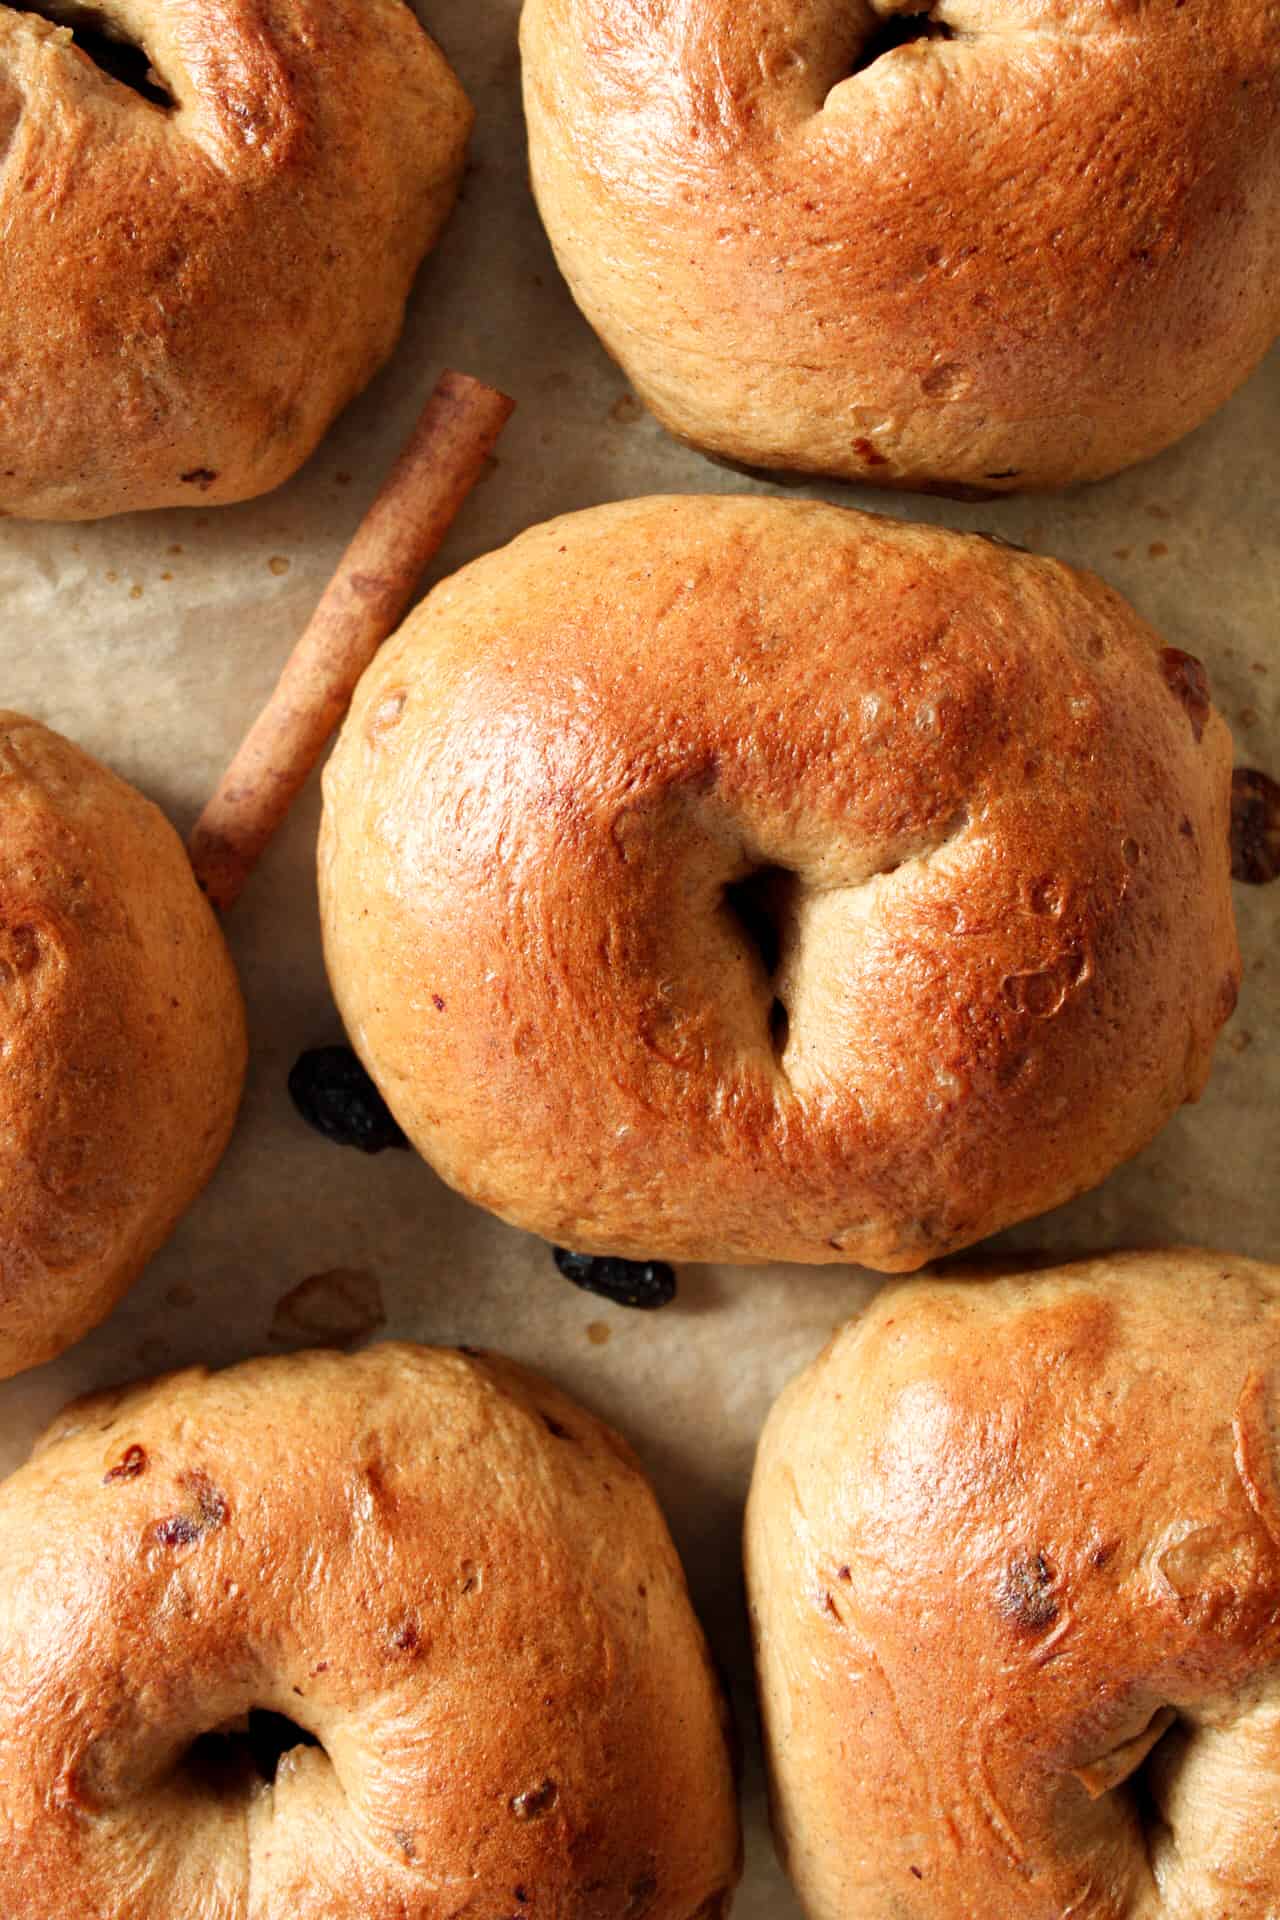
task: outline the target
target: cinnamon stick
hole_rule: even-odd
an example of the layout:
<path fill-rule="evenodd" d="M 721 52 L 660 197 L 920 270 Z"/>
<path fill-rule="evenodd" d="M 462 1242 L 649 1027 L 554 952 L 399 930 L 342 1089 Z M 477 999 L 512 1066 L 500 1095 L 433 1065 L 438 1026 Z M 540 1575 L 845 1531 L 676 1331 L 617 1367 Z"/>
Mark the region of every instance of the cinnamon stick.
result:
<path fill-rule="evenodd" d="M 515 404 L 508 397 L 465 375 L 450 371 L 441 377 L 414 431 L 357 532 L 270 696 L 194 827 L 188 849 L 197 880 L 215 906 L 225 910 L 234 903 L 346 711 L 360 677 L 407 610 L 419 580 L 483 468 Z"/>

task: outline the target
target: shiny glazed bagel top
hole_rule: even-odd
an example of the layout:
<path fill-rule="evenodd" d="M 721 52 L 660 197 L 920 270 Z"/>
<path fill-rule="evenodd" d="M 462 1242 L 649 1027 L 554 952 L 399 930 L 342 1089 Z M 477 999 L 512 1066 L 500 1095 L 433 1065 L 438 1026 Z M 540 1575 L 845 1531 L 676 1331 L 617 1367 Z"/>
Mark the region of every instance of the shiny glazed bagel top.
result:
<path fill-rule="evenodd" d="M 0 514 L 71 520 L 164 505 L 206 505 L 241 499 L 281 484 L 309 454 L 333 417 L 376 372 L 397 339 L 410 280 L 453 201 L 472 113 L 456 79 L 403 0 L 102 0 L 41 0 L 39 12 L 0 4 L 0 233 Z M 123 84 L 112 41 L 135 50 Z M 75 37 L 104 28 L 92 59 Z"/>
<path fill-rule="evenodd" d="M 534 184 L 557 255 L 581 306 L 657 415 L 682 436 L 728 458 L 894 484 L 1001 492 L 1096 477 L 1153 453 L 1201 421 L 1244 378 L 1280 329 L 1280 21 L 1274 0 L 944 0 L 930 8 L 831 0 L 527 0 L 522 27 Z"/>
<path fill-rule="evenodd" d="M 379 656 L 361 687 L 326 775 L 320 870 L 327 964 L 349 1032 L 404 1128 L 448 1180 L 505 1216 L 575 1249 L 711 1259 L 847 1261 L 905 1270 L 1093 1185 L 1200 1089 L 1238 978 L 1226 850 L 1231 745 L 1197 664 L 1161 643 L 1111 589 L 1063 565 L 970 538 L 808 504 L 702 497 L 642 500 L 551 521 L 441 585 Z"/>

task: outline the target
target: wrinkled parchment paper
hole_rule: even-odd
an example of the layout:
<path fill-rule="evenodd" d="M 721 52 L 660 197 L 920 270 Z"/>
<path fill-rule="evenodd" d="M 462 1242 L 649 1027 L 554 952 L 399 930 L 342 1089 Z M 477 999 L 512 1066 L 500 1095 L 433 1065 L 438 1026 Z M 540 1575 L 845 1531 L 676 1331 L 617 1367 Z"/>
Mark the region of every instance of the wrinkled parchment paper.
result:
<path fill-rule="evenodd" d="M 541 1368 L 628 1433 L 656 1480 L 716 1650 L 732 1678 L 747 1740 L 747 1871 L 740 1920 L 793 1920 L 797 1912 L 773 1857 L 764 1809 L 736 1544 L 757 1429 L 774 1395 L 877 1284 L 859 1271 L 685 1269 L 677 1304 L 656 1316 L 625 1312 L 575 1290 L 557 1275 L 546 1247 L 466 1206 L 409 1153 L 368 1160 L 311 1135 L 291 1109 L 285 1078 L 299 1050 L 342 1038 L 322 968 L 313 877 L 316 782 L 228 923 L 250 1010 L 253 1061 L 238 1133 L 213 1185 L 111 1321 L 53 1365 L 0 1385 L 0 1471 L 9 1472 L 66 1398 L 124 1377 L 201 1361 L 217 1365 L 384 1319 L 385 1336 L 496 1345 Z M 290 487 L 239 509 L 133 517 L 86 527 L 0 526 L 0 704 L 26 710 L 69 734 L 158 799 L 184 833 L 262 698 L 443 364 L 452 364 L 508 389 L 520 402 L 496 466 L 468 504 L 435 571 L 438 576 L 549 515 L 647 491 L 765 491 L 672 444 L 636 404 L 561 286 L 527 189 L 514 0 L 418 0 L 479 109 L 463 201 L 420 280 L 399 354 Z M 1175 644 L 1203 657 L 1236 738 L 1236 762 L 1280 772 L 1280 350 L 1214 421 L 1156 463 L 1074 496 L 972 506 L 870 491 L 807 489 L 884 513 L 990 530 L 1102 572 Z M 1239 1010 L 1222 1040 L 1209 1093 L 1100 1191 L 1002 1238 L 1001 1245 L 1073 1253 L 1106 1246 L 1188 1241 L 1280 1258 L 1280 885 L 1236 891 L 1247 974 Z"/>

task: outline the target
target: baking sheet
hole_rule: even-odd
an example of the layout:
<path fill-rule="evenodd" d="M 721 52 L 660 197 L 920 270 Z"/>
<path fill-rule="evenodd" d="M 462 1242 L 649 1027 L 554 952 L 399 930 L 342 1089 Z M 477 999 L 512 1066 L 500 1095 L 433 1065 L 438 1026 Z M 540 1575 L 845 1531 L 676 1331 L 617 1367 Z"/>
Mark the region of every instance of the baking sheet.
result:
<path fill-rule="evenodd" d="M 253 1063 L 238 1133 L 213 1185 L 111 1321 L 55 1364 L 0 1386 L 0 1471 L 17 1466 L 41 1426 L 68 1397 L 126 1376 L 202 1361 L 217 1365 L 383 1317 L 385 1336 L 496 1345 L 544 1370 L 626 1431 L 655 1477 L 715 1648 L 732 1678 L 747 1738 L 747 1879 L 736 1912 L 743 1920 L 792 1920 L 796 1913 L 767 1840 L 736 1542 L 755 1437 L 771 1398 L 878 1283 L 857 1271 L 684 1269 L 678 1304 L 656 1316 L 630 1314 L 574 1290 L 555 1273 L 547 1248 L 469 1208 L 408 1153 L 367 1160 L 308 1133 L 289 1104 L 285 1076 L 300 1050 L 342 1038 L 321 965 L 313 875 L 316 782 L 228 923 L 250 1010 Z M 289 488 L 238 509 L 133 517 L 86 527 L 0 526 L 1 700 L 64 730 L 157 798 L 184 832 L 263 697 L 440 369 L 450 363 L 506 388 L 520 403 L 494 469 L 468 504 L 435 571 L 438 576 L 549 515 L 647 491 L 780 491 L 727 474 L 669 441 L 636 404 L 561 286 L 526 187 L 514 0 L 431 0 L 419 10 L 456 65 L 480 112 L 463 198 L 443 243 L 422 274 L 399 355 Z M 837 487 L 801 491 L 889 514 L 994 531 L 1103 573 L 1175 644 L 1203 657 L 1237 740 L 1236 762 L 1280 773 L 1279 351 L 1262 369 L 1211 424 L 1153 464 L 1076 495 L 972 506 Z M 1100 1191 L 1001 1238 L 998 1246 L 1077 1252 L 1105 1246 L 1189 1242 L 1280 1255 L 1280 956 L 1275 938 L 1280 889 L 1236 888 L 1246 980 L 1206 1097 Z"/>

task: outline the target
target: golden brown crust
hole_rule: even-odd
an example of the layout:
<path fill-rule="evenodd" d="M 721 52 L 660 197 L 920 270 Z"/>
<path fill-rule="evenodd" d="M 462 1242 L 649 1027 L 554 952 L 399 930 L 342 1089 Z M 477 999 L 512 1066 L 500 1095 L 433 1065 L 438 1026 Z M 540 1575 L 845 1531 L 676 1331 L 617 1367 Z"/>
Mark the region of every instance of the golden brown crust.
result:
<path fill-rule="evenodd" d="M 719 1695 L 663 1518 L 629 1448 L 544 1382 L 499 1359 L 387 1345 L 352 1358 L 317 1353 L 173 1376 L 67 1409 L 25 1468 L 0 1489 L 0 1905 L 13 1920 L 491 1920 L 528 1911 L 562 1920 L 690 1920 L 719 1912 L 738 1877 L 737 1815 Z M 194 1739 L 254 1710 L 276 1711 L 308 1730 L 321 1747 L 293 1749 L 270 1786 L 242 1775 L 216 1794 L 187 1757 Z"/>
<path fill-rule="evenodd" d="M 1273 0 L 1223 0 L 1209 12 L 1179 0 L 942 0 L 930 13 L 956 37 L 919 40 L 853 72 L 888 19 L 921 10 L 910 0 L 526 0 L 521 27 L 534 186 L 559 262 L 584 312 L 660 420 L 694 444 L 743 463 L 817 471 L 880 484 L 1005 492 L 1096 478 L 1154 453 L 1201 422 L 1245 377 L 1280 329 L 1280 37 Z"/>
<path fill-rule="evenodd" d="M 247 1055 L 244 1013 L 233 965 L 211 911 L 196 887 L 180 841 L 160 812 L 134 789 L 58 735 L 18 714 L 0 713 L 0 1226 L 0 1378 L 50 1359 L 105 1316 L 210 1177 L 231 1134 Z"/>
<path fill-rule="evenodd" d="M 177 104 L 169 111 L 112 80 L 77 50 L 66 27 L 0 6 L 0 424 L 0 514 L 73 520 L 150 507 L 234 502 L 281 484 L 304 461 L 337 413 L 370 379 L 396 343 L 411 278 L 453 204 L 472 112 L 451 70 L 401 0 L 106 0 L 91 9 L 75 0 L 42 0 L 42 10 L 75 26 L 96 17 L 143 48 Z"/>
<path fill-rule="evenodd" d="M 412 1140 L 452 1185 L 519 1224 L 580 1250 L 703 1259 L 856 1262 L 903 1271 L 1093 1186 L 1201 1088 L 1239 977 L 1226 851 L 1231 746 L 1196 664 L 1166 648 L 1100 580 L 985 541 L 806 504 L 702 497 L 637 501 L 549 522 L 439 587 L 365 676 L 326 776 L 319 872 L 328 969 L 351 1038 Z M 742 881 L 781 868 L 769 906 L 781 950 L 773 976 L 748 935 Z"/>
<path fill-rule="evenodd" d="M 747 1566 L 779 1840 L 810 1920 L 1269 1920 L 1280 1908 L 1280 1515 L 1274 1478 L 1280 1349 L 1280 1269 L 1233 1256 L 1183 1251 L 1115 1256 L 1013 1279 L 918 1282 L 886 1290 L 780 1398 L 762 1437 L 746 1522 Z"/>

